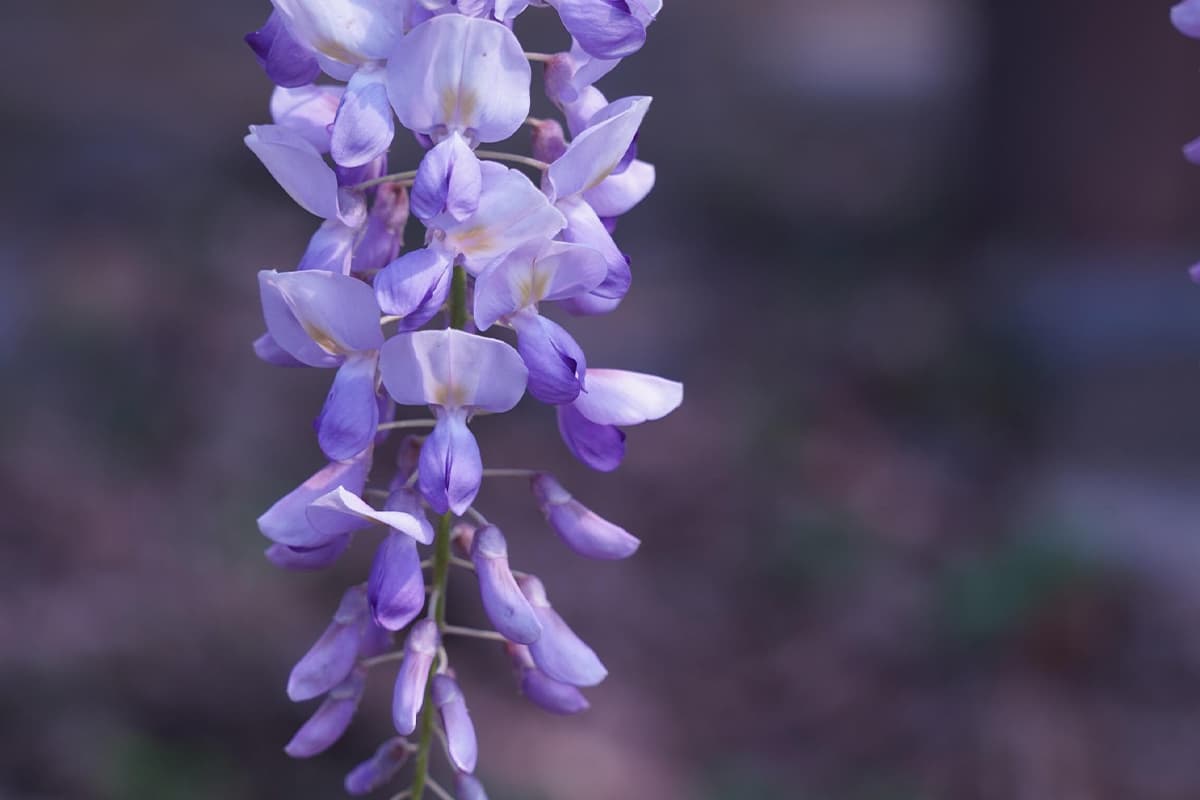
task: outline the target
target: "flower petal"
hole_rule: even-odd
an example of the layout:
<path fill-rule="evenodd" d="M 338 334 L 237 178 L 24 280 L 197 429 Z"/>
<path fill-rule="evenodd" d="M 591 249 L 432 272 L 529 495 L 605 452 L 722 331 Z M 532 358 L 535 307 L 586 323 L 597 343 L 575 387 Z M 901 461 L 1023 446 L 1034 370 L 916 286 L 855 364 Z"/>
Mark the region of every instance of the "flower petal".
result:
<path fill-rule="evenodd" d="M 342 531 L 349 523 L 361 528 L 373 524 L 381 524 L 408 536 L 423 544 L 433 544 L 433 530 L 419 509 L 397 503 L 395 509 L 376 510 L 355 494 L 339 486 L 331 491 L 313 500 L 307 508 L 307 519 L 314 529 L 321 531 Z"/>
<path fill-rule="evenodd" d="M 591 468 L 603 472 L 609 472 L 618 468 L 625 455 L 625 433 L 615 426 L 597 424 L 587 419 L 572 405 L 562 405 L 557 408 L 558 425 L 561 437 L 570 452 L 580 461 Z"/>
<path fill-rule="evenodd" d="M 284 273 L 264 269 L 258 274 L 264 316 L 269 332 L 280 346 L 298 360 L 312 366 L 325 367 L 339 365 L 346 355 L 376 351 L 383 343 L 379 308 L 372 289 L 361 281 L 351 277 L 321 270 L 307 270 Z"/>
<path fill-rule="evenodd" d="M 348 728 L 362 698 L 366 679 L 366 670 L 356 669 L 349 674 L 344 681 L 330 691 L 329 695 L 313 715 L 300 729 L 285 747 L 285 753 L 294 758 L 308 758 L 322 753 L 338 741 Z"/>
<path fill-rule="evenodd" d="M 461 772 L 457 772 L 455 778 L 455 796 L 456 800 L 488 800 L 488 797 L 481 782 L 473 775 Z"/>
<path fill-rule="evenodd" d="M 461 690 L 452 677 L 440 673 L 432 678 L 430 691 L 432 700 L 438 708 L 446 738 L 449 759 L 458 770 L 468 773 L 473 772 L 477 764 L 478 748 L 475 730 Z"/>
<path fill-rule="evenodd" d="M 451 261 L 438 249 L 424 248 L 404 254 L 377 274 L 374 280 L 375 294 L 380 308 L 386 313 L 402 317 L 401 330 L 419 328 L 431 319 L 440 309 L 447 297 L 450 289 Z"/>
<path fill-rule="evenodd" d="M 575 552 L 585 557 L 603 560 L 615 560 L 627 558 L 635 553 L 641 542 L 622 528 L 600 517 L 577 501 L 550 475 L 540 473 L 532 479 L 532 489 L 544 516 L 563 541 Z"/>
<path fill-rule="evenodd" d="M 534 666 L 520 670 L 520 690 L 525 697 L 542 709 L 550 713 L 561 715 L 574 715 L 590 709 L 590 703 L 578 688 L 569 684 L 554 680 Z"/>
<path fill-rule="evenodd" d="M 332 460 L 347 460 L 370 446 L 375 436 L 379 420 L 379 406 L 375 389 L 377 354 L 350 356 L 338 369 L 325 403 L 316 423 L 319 444 L 324 454 Z"/>
<path fill-rule="evenodd" d="M 348 223 L 354 222 L 356 217 L 347 218 L 342 209 L 337 177 L 318 151 L 300 132 L 278 125 L 250 125 L 250 133 L 244 138 L 245 142 L 289 196 L 306 211 L 325 219 L 341 218 Z"/>
<path fill-rule="evenodd" d="M 343 274 L 349 273 L 355 246 L 359 236 L 359 230 L 344 224 L 338 219 L 325 220 L 311 238 L 297 268 L 299 270 L 321 270 Z"/>
<path fill-rule="evenodd" d="M 409 201 L 407 189 L 401 185 L 385 184 L 376 189 L 376 197 L 361 237 L 353 252 L 351 271 L 359 275 L 373 275 L 398 257 L 403 241 L 404 232 L 409 216 Z"/>
<path fill-rule="evenodd" d="M 385 388 L 400 405 L 434 405 L 449 409 L 460 408 L 502 413 L 514 407 L 524 393 L 527 377 L 527 370 L 519 355 L 512 347 L 501 341 L 452 329 L 400 334 L 387 341 L 381 350 L 380 368 Z"/>
<path fill-rule="evenodd" d="M 423 705 L 429 673 L 440 642 L 440 636 L 437 625 L 431 620 L 421 620 L 414 625 L 405 643 L 405 653 L 396 680 L 393 697 L 393 721 L 398 733 L 405 736 L 411 735 L 416 730 L 417 718 Z"/>
<path fill-rule="evenodd" d="M 587 370 L 585 353 L 566 330 L 552 321 L 533 312 L 525 312 L 511 318 L 518 335 L 518 351 L 529 371 L 528 392 L 541 402 L 558 405 L 572 402 L 582 391 Z"/>
<path fill-rule="evenodd" d="M 359 0 L 272 0 L 275 7 L 285 18 L 294 36 L 325 57 L 344 64 L 361 64 L 367 61 L 385 59 L 402 31 L 404 4 L 391 2 L 363 2 Z"/>
<path fill-rule="evenodd" d="M 335 538 L 324 546 L 308 549 L 299 549 L 276 543 L 267 548 L 265 555 L 270 562 L 279 568 L 295 571 L 314 571 L 323 569 L 333 564 L 348 547 L 352 538 L 350 534 L 344 534 Z"/>
<path fill-rule="evenodd" d="M 1184 0 L 1175 5 L 1170 12 L 1171 22 L 1183 34 L 1192 38 L 1200 38 L 1200 0 Z"/>
<path fill-rule="evenodd" d="M 405 739 L 399 737 L 395 737 L 384 742 L 376 751 L 371 758 L 355 767 L 345 778 L 344 787 L 347 793 L 353 796 L 367 795 L 391 781 L 405 764 L 410 756 L 411 751 Z"/>
<path fill-rule="evenodd" d="M 421 451 L 418 484 L 423 496 L 436 513 L 443 514 L 450 510 L 460 517 L 476 498 L 482 479 L 482 463 L 477 441 L 466 425 L 466 412 L 455 410 L 441 415 L 436 426 L 425 441 Z"/>
<path fill-rule="evenodd" d="M 638 130 L 651 104 L 650 97 L 628 97 L 615 101 L 600 111 L 586 129 L 572 140 L 565 153 L 549 167 L 547 178 L 555 198 L 564 198 L 579 194 L 597 186 L 621 166 L 637 135 Z"/>
<path fill-rule="evenodd" d="M 453 14 L 436 17 L 417 26 L 398 42 L 388 62 L 388 84 L 391 101 L 402 124 L 411 131 L 439 138 L 449 132 L 459 132 L 472 142 L 494 142 L 506 139 L 518 130 L 529 113 L 531 70 L 520 43 L 508 28 L 496 22 Z"/>
<path fill-rule="evenodd" d="M 589 647 L 575 634 L 550 605 L 541 581 L 533 576 L 522 576 L 519 583 L 523 592 L 529 601 L 543 626 L 543 632 L 537 641 L 528 646 L 536 665 L 550 678 L 579 687 L 593 686 L 601 682 L 607 676 L 607 671 L 593 650 Z"/>
<path fill-rule="evenodd" d="M 368 593 L 374 619 L 380 626 L 393 631 L 401 630 L 416 618 L 425 605 L 425 587 L 415 540 L 402 534 L 390 533 L 379 546 L 373 562 L 368 583 Z"/>
<path fill-rule="evenodd" d="M 362 493 L 372 462 L 371 451 L 366 451 L 347 462 L 333 462 L 311 476 L 308 480 L 278 501 L 257 520 L 260 531 L 269 539 L 289 547 L 310 549 L 328 546 L 339 536 L 364 526 L 360 519 L 350 519 L 338 530 L 327 532 L 316 531 L 308 522 L 307 510 L 310 504 L 336 487 L 343 487 L 351 494 Z"/>
<path fill-rule="evenodd" d="M 634 160 L 624 172 L 611 175 L 600 183 L 583 193 L 583 198 L 601 218 L 618 217 L 628 212 L 645 198 L 653 188 L 656 180 L 656 172 L 654 166 L 641 160 Z"/>
<path fill-rule="evenodd" d="M 630 9 L 630 4 L 625 0 L 551 0 L 551 4 L 556 8 L 564 26 L 578 42 L 582 49 L 589 54 L 601 59 L 618 59 L 631 55 L 640 49 L 646 38 L 645 24 Z"/>
<path fill-rule="evenodd" d="M 474 315 L 477 328 L 485 330 L 500 319 L 545 300 L 558 300 L 584 294 L 595 288 L 606 276 L 606 265 L 599 252 L 585 246 L 562 242 L 551 242 L 539 248 L 536 244 L 520 248 L 483 271 L 476 280 L 474 298 Z"/>
<path fill-rule="evenodd" d="M 289 677 L 287 689 L 288 697 L 295 702 L 307 700 L 328 692 L 344 680 L 354 667 L 358 657 L 359 645 L 366 620 L 367 604 L 365 591 L 360 585 L 347 590 L 333 620 L 319 639 L 294 667 Z"/>
<path fill-rule="evenodd" d="M 282 87 L 297 87 L 309 84 L 317 78 L 320 72 L 320 67 L 312 52 L 294 38 L 278 13 L 273 12 L 259 30 L 246 35 L 245 40 L 254 52 L 261 66 L 272 81 Z"/>
<path fill-rule="evenodd" d="M 588 390 L 575 401 L 575 408 L 585 417 L 596 424 L 629 426 L 663 418 L 681 405 L 683 398 L 683 384 L 657 376 L 623 370 L 605 369 L 593 369 L 588 372 Z"/>
<path fill-rule="evenodd" d="M 330 128 L 334 121 L 343 93 L 343 88 L 338 86 L 309 84 L 290 88 L 281 86 L 273 91 L 270 101 L 271 116 L 275 124 L 295 131 L 322 153 L 328 152 L 330 147 Z"/>
<path fill-rule="evenodd" d="M 302 367 L 307 366 L 282 349 L 269 333 L 263 333 L 252 345 L 256 356 L 264 362 L 275 366 L 288 367 Z"/>
<path fill-rule="evenodd" d="M 336 163 L 349 168 L 369 163 L 388 150 L 394 137 L 393 113 L 387 96 L 386 73 L 381 67 L 366 66 L 357 71 L 347 85 L 331 131 L 330 153 Z"/>
<path fill-rule="evenodd" d="M 509 566 L 507 545 L 502 533 L 494 526 L 486 526 L 475 532 L 471 552 L 471 558 L 476 570 L 482 602 L 486 613 L 496 630 L 512 642 L 529 644 L 537 640 L 541 633 L 541 626 L 533 610 L 519 588 Z"/>
<path fill-rule="evenodd" d="M 425 154 L 419 166 L 412 190 L 412 210 L 421 221 L 427 221 L 448 212 L 453 219 L 461 221 L 477 211 L 482 190 L 482 174 L 480 161 L 459 133 L 453 132 Z"/>
<path fill-rule="evenodd" d="M 629 261 L 616 245 L 606 227 L 593 208 L 580 198 L 559 199 L 556 206 L 566 217 L 567 225 L 560 237 L 567 241 L 587 246 L 597 251 L 604 257 L 607 269 L 605 279 L 592 292 L 604 298 L 620 299 L 628 292 L 632 279 Z"/>

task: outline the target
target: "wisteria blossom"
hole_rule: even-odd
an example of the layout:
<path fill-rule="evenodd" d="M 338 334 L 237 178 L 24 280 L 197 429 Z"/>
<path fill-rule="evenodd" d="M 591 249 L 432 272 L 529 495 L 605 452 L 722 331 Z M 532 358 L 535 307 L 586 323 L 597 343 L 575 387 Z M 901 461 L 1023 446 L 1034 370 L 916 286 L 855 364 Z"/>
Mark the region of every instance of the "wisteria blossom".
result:
<path fill-rule="evenodd" d="M 566 450 L 596 471 L 616 470 L 626 455 L 626 429 L 668 415 L 683 402 L 682 384 L 652 374 L 592 367 L 560 313 L 598 315 L 613 311 L 633 286 L 632 258 L 614 239 L 617 221 L 644 200 L 657 180 L 654 167 L 639 157 L 638 134 L 653 102 L 646 96 L 609 99 L 594 85 L 642 46 L 661 7 L 659 0 L 273 0 L 265 23 L 245 39 L 271 82 L 270 121 L 250 126 L 245 143 L 289 198 L 318 221 L 297 264 L 264 268 L 258 276 L 265 331 L 252 345 L 259 359 L 281 367 L 326 369 L 332 377 L 323 405 L 313 405 L 315 441 L 327 462 L 258 517 L 269 562 L 288 571 L 333 570 L 350 547 L 371 547 L 370 573 L 349 576 L 333 616 L 290 672 L 285 694 L 316 706 L 284 750 L 296 759 L 317 756 L 343 737 L 372 682 L 391 669 L 393 730 L 344 778 L 347 794 L 487 798 L 476 768 L 486 759 L 452 661 L 459 636 L 503 648 L 515 673 L 514 690 L 550 714 L 577 715 L 591 707 L 584 691 L 609 675 L 601 658 L 550 603 L 556 581 L 517 569 L 521 554 L 542 541 L 595 560 L 616 561 L 634 556 L 642 540 L 588 507 L 545 470 L 509 466 L 520 452 L 494 453 L 475 434 L 529 397 L 543 406 L 549 436 L 553 417 Z M 528 480 L 530 498 L 558 539 L 491 522 L 475 504 L 485 481 Z M 525 12 L 558 16 L 570 45 L 560 53 L 526 53 L 513 24 Z M 473 575 L 483 629 L 447 620 L 450 569 Z M 392 143 L 401 133 L 418 141 L 425 155 L 399 172 L 388 172 Z M 530 117 L 535 70 L 560 119 Z M 1176 24 L 1200 32 L 1192 2 L 1176 9 Z M 526 132 L 527 154 L 507 143 Z"/>

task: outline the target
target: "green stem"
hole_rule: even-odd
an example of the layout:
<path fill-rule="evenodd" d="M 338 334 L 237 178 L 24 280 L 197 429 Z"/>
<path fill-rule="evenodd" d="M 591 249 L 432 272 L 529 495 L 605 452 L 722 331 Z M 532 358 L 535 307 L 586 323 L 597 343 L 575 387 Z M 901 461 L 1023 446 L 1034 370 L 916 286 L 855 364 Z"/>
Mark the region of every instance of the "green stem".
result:
<path fill-rule="evenodd" d="M 453 512 L 448 512 L 441 517 L 436 534 L 432 580 L 430 617 L 437 625 L 440 632 L 445 628 L 448 575 L 451 561 L 451 531 L 455 518 Z M 431 696 L 432 674 L 425 693 L 421 719 L 419 724 L 420 736 L 411 793 L 412 800 L 422 800 L 427 785 L 430 755 L 434 739 L 435 711 Z M 467 315 L 466 300 L 467 279 L 465 269 L 456 266 L 452 279 L 450 298 L 450 323 L 453 328 L 461 329 L 465 327 Z"/>

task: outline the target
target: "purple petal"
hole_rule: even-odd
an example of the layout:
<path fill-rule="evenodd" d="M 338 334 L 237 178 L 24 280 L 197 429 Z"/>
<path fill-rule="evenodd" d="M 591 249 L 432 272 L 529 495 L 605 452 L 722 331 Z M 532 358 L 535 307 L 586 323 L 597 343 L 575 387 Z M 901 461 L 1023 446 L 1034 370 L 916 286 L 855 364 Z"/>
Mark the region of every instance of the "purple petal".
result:
<path fill-rule="evenodd" d="M 629 211 L 644 199 L 653 188 L 656 178 L 655 167 L 646 162 L 635 159 L 623 173 L 611 175 L 599 184 L 584 192 L 582 196 L 602 220 L 621 216 Z"/>
<path fill-rule="evenodd" d="M 294 758 L 308 758 L 322 753 L 339 740 L 349 726 L 361 700 L 365 686 L 366 670 L 356 669 L 342 682 L 331 690 L 328 697 L 285 747 L 285 753 Z"/>
<path fill-rule="evenodd" d="M 405 652 L 396 680 L 393 698 L 393 721 L 398 733 L 407 736 L 416 730 L 417 717 L 423 705 L 429 673 L 440 642 L 440 636 L 436 624 L 430 620 L 422 620 L 414 625 L 406 641 Z"/>
<path fill-rule="evenodd" d="M 392 631 L 402 630 L 419 614 L 425 603 L 425 587 L 416 542 L 411 537 L 396 533 L 390 533 L 379 546 L 372 565 L 368 586 L 370 605 L 375 621 L 382 627 Z"/>
<path fill-rule="evenodd" d="M 419 166 L 412 190 L 412 212 L 423 221 L 427 221 L 448 212 L 453 219 L 460 221 L 477 212 L 482 190 L 482 174 L 481 163 L 461 135 L 455 132 L 426 153 Z"/>
<path fill-rule="evenodd" d="M 1200 38 L 1200 0 L 1184 0 L 1175 5 L 1170 12 L 1171 22 L 1183 34 L 1192 38 Z"/>
<path fill-rule="evenodd" d="M 431 697 L 439 711 L 447 741 L 447 749 L 450 760 L 458 770 L 468 773 L 474 772 L 477 762 L 478 750 L 476 734 L 464 697 L 458 685 L 450 676 L 444 675 L 434 675 L 431 685 Z"/>
<path fill-rule="evenodd" d="M 474 299 L 475 321 L 480 330 L 485 330 L 500 319 L 545 300 L 559 300 L 587 293 L 599 285 L 606 275 L 606 264 L 599 252 L 585 246 L 561 242 L 551 242 L 544 245 L 535 244 L 520 248 L 483 271 L 476 280 Z"/>
<path fill-rule="evenodd" d="M 401 405 L 435 405 L 449 409 L 460 408 L 501 413 L 511 410 L 519 401 L 525 390 L 527 370 L 519 355 L 512 347 L 501 341 L 453 329 L 435 330 L 396 335 L 385 343 L 380 353 L 380 369 L 384 384 L 391 396 Z"/>
<path fill-rule="evenodd" d="M 375 390 L 377 355 L 349 357 L 338 370 L 323 408 L 317 420 L 318 440 L 323 453 L 332 460 L 347 460 L 372 444 L 379 421 L 379 407 Z"/>
<path fill-rule="evenodd" d="M 523 576 L 519 581 L 520 587 L 534 609 L 543 627 L 543 632 L 537 641 L 528 646 L 536 664 L 548 677 L 574 686 L 583 687 L 596 685 L 606 677 L 607 671 L 594 652 L 575 634 L 550 605 L 541 581 L 532 576 Z"/>
<path fill-rule="evenodd" d="M 618 299 L 627 294 L 632 279 L 628 259 L 617 247 L 602 221 L 589 204 L 579 198 L 559 200 L 556 206 L 566 217 L 568 223 L 562 234 L 563 240 L 587 246 L 600 252 L 605 261 L 608 270 L 604 280 L 593 292 L 603 297 Z"/>
<path fill-rule="evenodd" d="M 326 367 L 340 364 L 346 355 L 376 351 L 384 343 L 379 321 L 379 308 L 371 288 L 355 278 L 321 270 L 309 270 L 286 273 L 264 270 L 259 273 L 260 291 L 264 316 L 269 331 L 277 343 L 295 358 L 311 366 Z"/>
<path fill-rule="evenodd" d="M 348 547 L 352 538 L 350 534 L 345 534 L 335 538 L 328 544 L 321 547 L 306 549 L 293 548 L 277 543 L 271 545 L 265 552 L 267 559 L 277 567 L 294 571 L 314 571 L 323 569 L 333 564 Z"/>
<path fill-rule="evenodd" d="M 342 533 L 349 524 L 359 528 L 373 524 L 382 524 L 411 537 L 423 544 L 431 544 L 433 540 L 433 531 L 422 511 L 403 501 L 398 501 L 383 510 L 376 510 L 356 495 L 340 486 L 314 500 L 307 508 L 307 519 L 315 530 Z"/>
<path fill-rule="evenodd" d="M 403 3 L 354 0 L 272 0 L 277 10 L 285 19 L 294 36 L 327 58 L 343 64 L 359 65 L 367 61 L 386 59 L 403 30 Z"/>
<path fill-rule="evenodd" d="M 450 291 L 451 262 L 439 249 L 425 248 L 406 253 L 379 272 L 374 279 L 375 294 L 380 308 L 386 313 L 402 317 L 402 329 L 417 329 L 427 322 L 441 309 Z"/>
<path fill-rule="evenodd" d="M 308 508 L 315 500 L 342 486 L 351 494 L 362 493 L 372 461 L 370 450 L 347 462 L 333 462 L 316 473 L 301 485 L 279 500 L 258 519 L 258 526 L 263 535 L 274 541 L 291 547 L 311 549 L 328 546 L 339 536 L 362 527 L 360 521 L 352 519 L 341 530 L 317 531 L 308 522 Z"/>
<path fill-rule="evenodd" d="M 1200 263 L 1190 268 L 1189 273 L 1189 277 L 1194 281 L 1192 282 L 1200 283 Z"/>
<path fill-rule="evenodd" d="M 272 11 L 263 27 L 256 31 L 246 35 L 245 40 L 252 50 L 269 78 L 281 87 L 298 87 L 313 82 L 320 74 L 320 67 L 314 55 L 293 37 L 277 13 Z"/>
<path fill-rule="evenodd" d="M 274 123 L 297 132 L 321 153 L 329 152 L 330 145 L 330 127 L 333 123 L 343 94 L 343 87 L 325 85 L 306 85 L 293 88 L 277 87 L 271 95 L 270 110 Z"/>
<path fill-rule="evenodd" d="M 285 367 L 302 367 L 307 366 L 282 349 L 269 333 L 265 333 L 253 342 L 254 352 L 259 359 L 271 365 Z"/>
<path fill-rule="evenodd" d="M 351 271 L 360 275 L 374 274 L 396 259 L 403 242 L 404 231 L 409 217 L 409 202 L 407 188 L 396 184 L 384 184 L 377 188 L 376 198 L 360 240 L 354 250 Z"/>
<path fill-rule="evenodd" d="M 455 796 L 456 800 L 488 800 L 488 797 L 481 782 L 472 775 L 460 772 L 455 775 Z"/>
<path fill-rule="evenodd" d="M 564 26 L 587 53 L 601 59 L 618 59 L 631 55 L 640 49 L 646 38 L 645 24 L 633 14 L 626 0 L 553 0 L 552 4 L 557 10 Z"/>
<path fill-rule="evenodd" d="M 529 644 L 537 640 L 541 633 L 541 626 L 533 610 L 517 585 L 509 566 L 507 544 L 500 530 L 494 526 L 487 526 L 475 532 L 471 552 L 471 559 L 476 569 L 484 609 L 496 630 L 512 642 Z"/>
<path fill-rule="evenodd" d="M 575 552 L 585 557 L 604 560 L 616 560 L 630 557 L 640 547 L 640 541 L 623 529 L 600 517 L 577 501 L 550 475 L 540 473 L 532 479 L 532 490 L 546 519 L 567 545 Z"/>
<path fill-rule="evenodd" d="M 423 496 L 436 513 L 443 514 L 450 510 L 460 517 L 475 499 L 482 481 L 482 463 L 477 441 L 466 425 L 466 412 L 452 411 L 440 415 L 436 426 L 423 445 L 420 459 L 418 484 Z"/>
<path fill-rule="evenodd" d="M 552 679 L 536 668 L 522 669 L 520 680 L 520 689 L 523 695 L 536 705 L 547 712 L 562 715 L 572 715 L 580 713 L 590 708 L 590 703 L 577 687 Z"/>
<path fill-rule="evenodd" d="M 1184 146 L 1183 151 L 1186 160 L 1195 165 L 1200 165 L 1200 137 L 1190 142 Z"/>
<path fill-rule="evenodd" d="M 416 471 L 418 466 L 422 442 L 422 438 L 412 434 L 404 436 L 397 450 L 396 461 L 397 469 L 392 481 L 389 486 L 389 491 L 394 492 L 405 487 L 409 480 Z"/>
<path fill-rule="evenodd" d="M 560 305 L 569 313 L 576 316 L 592 316 L 608 314 L 614 311 L 621 303 L 621 298 L 616 299 L 603 297 L 593 293 L 561 301 Z"/>
<path fill-rule="evenodd" d="M 564 154 L 551 165 L 547 173 L 547 180 L 556 198 L 564 198 L 576 195 L 595 187 L 619 169 L 627 166 L 632 159 L 625 160 L 651 103 L 650 97 L 627 97 L 616 101 L 595 115 L 593 122 L 571 142 Z"/>
<path fill-rule="evenodd" d="M 403 738 L 396 737 L 386 741 L 379 747 L 371 758 L 355 767 L 345 778 L 344 787 L 347 793 L 353 796 L 360 796 L 368 794 L 390 782 L 407 762 L 411 752 L 407 742 Z"/>
<path fill-rule="evenodd" d="M 367 610 L 366 593 L 360 585 L 346 591 L 333 621 L 319 639 L 293 668 L 288 680 L 287 693 L 291 700 L 298 702 L 316 697 L 329 691 L 344 680 L 355 666 Z"/>
<path fill-rule="evenodd" d="M 553 163 L 567 151 L 567 144 L 562 126 L 557 120 L 545 119 L 532 124 L 532 136 L 531 149 L 533 157 L 547 163 Z"/>
<path fill-rule="evenodd" d="M 409 130 L 437 137 L 437 132 L 459 132 L 474 142 L 496 142 L 507 138 L 517 131 L 529 113 L 531 71 L 520 43 L 509 29 L 499 23 L 452 14 L 436 17 L 416 27 L 399 41 L 388 62 L 388 85 L 390 98 L 401 122 Z"/>
<path fill-rule="evenodd" d="M 564 405 L 557 408 L 558 425 L 561 436 L 569 451 L 580 461 L 593 469 L 603 472 L 610 472 L 618 468 L 625 455 L 625 433 L 613 425 L 599 425 L 588 420 L 572 405 Z"/>
<path fill-rule="evenodd" d="M 457 220 L 447 213 L 429 222 L 432 227 L 444 233 L 444 246 L 463 257 L 463 264 L 475 274 L 494 261 L 526 243 L 548 241 L 566 226 L 566 218 L 524 174 L 492 162 L 482 162 L 481 167 L 483 181 L 478 210 L 465 220 Z"/>
<path fill-rule="evenodd" d="M 335 219 L 325 221 L 311 238 L 298 266 L 298 270 L 322 270 L 342 274 L 348 274 L 359 230 L 343 224 L 340 220 Z"/>
<path fill-rule="evenodd" d="M 681 383 L 652 375 L 622 370 L 604 369 L 593 369 L 588 372 L 587 390 L 575 401 L 575 408 L 590 421 L 603 425 L 629 426 L 663 418 L 681 405 L 683 397 L 683 387 Z"/>
<path fill-rule="evenodd" d="M 518 351 L 529 371 L 528 390 L 533 397 L 548 404 L 568 404 L 579 396 L 583 386 L 586 370 L 586 357 L 577 343 L 561 326 L 533 312 L 526 312 L 512 317 L 512 323 L 518 334 Z"/>
<path fill-rule="evenodd" d="M 338 218 L 351 225 L 361 222 L 361 209 L 343 208 L 336 175 L 324 160 L 318 150 L 298 132 L 278 125 L 252 125 L 244 141 L 285 191 L 297 204 L 314 215 L 326 219 Z"/>
<path fill-rule="evenodd" d="M 337 164 L 348 167 L 360 166 L 372 161 L 387 151 L 394 137 L 393 117 L 387 94 L 385 71 L 381 68 L 366 66 L 359 69 L 347 84 L 331 133 L 331 155 Z"/>

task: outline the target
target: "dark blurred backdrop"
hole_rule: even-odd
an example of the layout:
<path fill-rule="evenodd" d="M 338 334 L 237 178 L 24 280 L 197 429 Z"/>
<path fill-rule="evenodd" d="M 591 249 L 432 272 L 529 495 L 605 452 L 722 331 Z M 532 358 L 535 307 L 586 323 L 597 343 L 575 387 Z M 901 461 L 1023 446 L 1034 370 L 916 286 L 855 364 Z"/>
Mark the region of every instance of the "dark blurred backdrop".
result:
<path fill-rule="evenodd" d="M 589 473 L 565 456 L 547 412 L 528 403 L 514 416 L 476 426 L 492 461 L 552 468 L 585 501 L 645 539 L 637 558 L 618 564 L 581 563 L 547 532 L 519 486 L 486 489 L 481 504 L 509 532 L 518 563 L 545 575 L 557 607 L 599 650 L 613 673 L 582 718 L 548 718 L 519 700 L 502 653 L 468 640 L 457 654 L 482 739 L 481 772 L 497 800 L 1189 800 L 1200 797 L 1200 498 L 1200 295 L 1185 270 L 1200 254 L 1200 173 L 1182 162 L 1178 146 L 1200 132 L 1200 46 L 1170 29 L 1167 0 L 669 0 L 645 50 L 600 84 L 609 95 L 654 94 L 640 152 L 659 167 L 659 189 L 621 224 L 620 243 L 634 256 L 635 289 L 617 314 L 576 326 L 593 364 L 655 371 L 687 382 L 686 406 L 665 421 L 632 430 L 627 464 L 612 477 Z M 353 731 L 326 757 L 291 763 L 280 749 L 312 709 L 287 702 L 287 671 L 323 628 L 344 584 L 362 577 L 371 553 L 364 546 L 327 575 L 284 574 L 265 563 L 254 517 L 322 462 L 309 429 L 329 374 L 273 370 L 254 360 L 248 344 L 260 331 L 255 270 L 294 265 L 316 221 L 292 205 L 241 143 L 246 124 L 267 121 L 268 83 L 240 38 L 265 18 L 268 2 L 155 3 L 148 0 L 61 0 L 0 9 L 0 164 L 0 798 L 158 800 L 340 797 L 341 775 L 389 733 L 388 677 L 376 676 Z M 552 29 L 531 10 L 520 25 L 536 41 Z M 461 591 L 451 614 L 478 619 L 476 601 Z"/>

